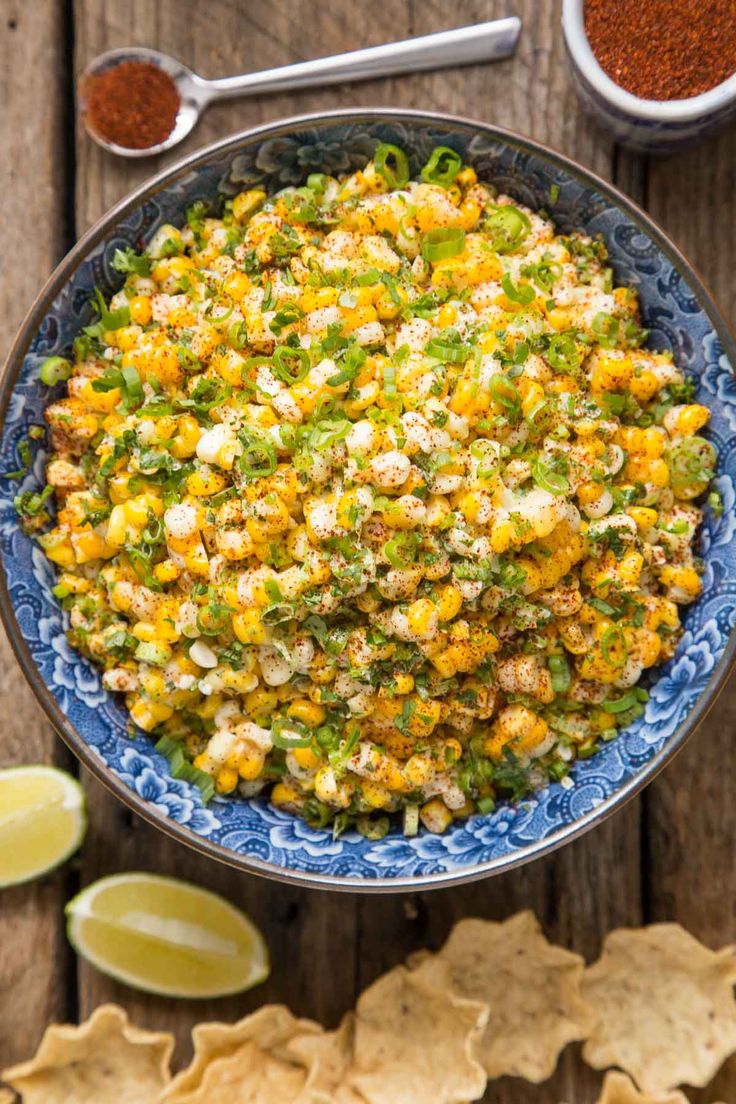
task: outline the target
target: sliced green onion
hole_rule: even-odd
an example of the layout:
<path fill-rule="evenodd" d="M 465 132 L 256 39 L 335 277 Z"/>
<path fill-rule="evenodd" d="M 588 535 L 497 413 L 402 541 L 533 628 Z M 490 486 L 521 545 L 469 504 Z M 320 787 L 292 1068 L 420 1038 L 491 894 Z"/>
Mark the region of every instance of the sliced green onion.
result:
<path fill-rule="evenodd" d="M 271 728 L 271 738 L 274 746 L 282 750 L 287 750 L 310 747 L 312 743 L 312 734 L 305 729 L 301 724 L 292 718 L 286 719 L 281 718 L 274 721 Z"/>
<path fill-rule="evenodd" d="M 528 305 L 537 297 L 533 287 L 529 284 L 519 285 L 515 285 L 509 274 L 505 273 L 501 281 L 501 285 L 504 292 L 510 300 L 523 305 Z"/>
<path fill-rule="evenodd" d="M 403 813 L 403 834 L 408 837 L 417 835 L 419 827 L 419 806 L 415 804 L 409 804 L 405 806 Z"/>
<path fill-rule="evenodd" d="M 423 259 L 428 262 L 435 262 L 458 255 L 463 251 L 465 243 L 465 230 L 459 227 L 447 227 L 429 231 L 423 236 L 421 250 Z"/>
<path fill-rule="evenodd" d="M 208 774 L 195 767 L 186 758 L 182 747 L 178 742 L 167 736 L 162 736 L 155 746 L 155 750 L 164 755 L 169 762 L 172 776 L 195 785 L 201 790 L 203 803 L 209 801 L 214 795 L 215 787 L 213 778 Z"/>
<path fill-rule="evenodd" d="M 495 252 L 504 254 L 514 251 L 527 237 L 531 228 L 531 222 L 526 214 L 513 205 L 505 205 L 495 208 L 485 220 L 483 227 L 490 239 L 491 246 Z"/>
<path fill-rule="evenodd" d="M 324 418 L 315 424 L 309 436 L 309 446 L 321 452 L 347 436 L 352 424 L 343 414 L 337 414 L 331 418 Z"/>
<path fill-rule="evenodd" d="M 65 359 L 59 356 L 51 356 L 44 361 L 40 370 L 40 379 L 43 384 L 47 386 L 53 386 L 60 382 L 65 381 L 71 376 L 72 370 L 71 364 Z"/>
<path fill-rule="evenodd" d="M 380 270 L 372 268 L 354 277 L 353 283 L 358 286 L 372 286 L 379 282 L 380 282 L 382 274 Z"/>
<path fill-rule="evenodd" d="M 358 832 L 364 837 L 370 840 L 379 840 L 383 838 L 388 834 L 390 827 L 390 821 L 388 817 L 382 817 L 374 819 L 369 816 L 359 816 L 356 821 L 355 826 Z"/>
<path fill-rule="evenodd" d="M 592 328 L 600 345 L 609 348 L 617 345 L 619 333 L 619 321 L 611 315 L 604 312 L 599 312 L 594 318 L 592 324 Z"/>
<path fill-rule="evenodd" d="M 279 336 L 285 327 L 298 321 L 304 317 L 304 311 L 295 303 L 291 302 L 286 304 L 277 311 L 270 323 L 269 327 L 275 335 Z"/>
<path fill-rule="evenodd" d="M 322 193 L 325 191 L 328 181 L 327 175 L 323 173 L 312 173 L 307 177 L 306 186 L 311 190 L 317 193 Z"/>
<path fill-rule="evenodd" d="M 459 155 L 451 148 L 444 146 L 437 146 L 433 151 L 428 162 L 421 170 L 421 177 L 426 183 L 438 185 L 447 188 L 452 185 L 462 166 L 462 161 Z"/>
<path fill-rule="evenodd" d="M 393 400 L 397 396 L 396 379 L 396 366 L 390 361 L 386 361 L 383 368 L 383 373 L 384 393 L 387 399 Z"/>
<path fill-rule="evenodd" d="M 409 181 L 410 174 L 408 157 L 403 150 L 393 144 L 383 143 L 376 148 L 374 156 L 374 165 L 376 170 L 386 181 L 391 189 L 403 188 Z"/>
<path fill-rule="evenodd" d="M 121 368 L 121 374 L 124 381 L 129 405 L 142 404 L 145 400 L 145 395 L 140 377 L 137 371 L 134 367 Z"/>
<path fill-rule="evenodd" d="M 289 386 L 296 384 L 305 379 L 310 369 L 310 360 L 307 351 L 301 348 L 284 345 L 276 348 L 273 355 L 272 371 L 274 376 Z"/>
<path fill-rule="evenodd" d="M 555 693 L 563 693 L 568 690 L 571 682 L 571 673 L 569 665 L 565 657 L 561 655 L 552 655 L 549 659 L 548 663 L 551 676 L 552 688 Z"/>
<path fill-rule="evenodd" d="M 480 798 L 476 801 L 476 807 L 479 813 L 483 815 L 488 815 L 494 811 L 496 807 L 496 802 L 492 796 L 488 795 Z"/>
<path fill-rule="evenodd" d="M 247 329 L 244 321 L 240 321 L 232 324 L 228 331 L 228 340 L 233 347 L 237 349 L 242 350 L 247 343 Z"/>
<path fill-rule="evenodd" d="M 552 368 L 564 373 L 573 372 L 581 365 L 581 354 L 573 337 L 568 333 L 562 333 L 554 336 L 550 339 L 546 354 L 546 358 Z"/>
<path fill-rule="evenodd" d="M 676 494 L 681 491 L 686 491 L 696 485 L 709 482 L 714 476 L 717 462 L 717 453 L 711 442 L 699 435 L 696 435 L 682 440 L 668 449 L 666 458 L 670 468 L 670 483 Z"/>
<path fill-rule="evenodd" d="M 556 472 L 546 463 L 539 458 L 532 463 L 532 477 L 539 487 L 548 492 L 557 495 L 569 493 L 570 489 L 569 481 L 562 475 Z"/>
<path fill-rule="evenodd" d="M 620 698 L 602 702 L 602 709 L 606 712 L 612 714 L 616 714 L 624 712 L 638 705 L 639 701 L 635 691 L 629 691 Z"/>
<path fill-rule="evenodd" d="M 470 346 L 462 343 L 460 334 L 452 328 L 447 328 L 429 341 L 426 347 L 426 354 L 447 363 L 464 364 L 471 352 Z"/>
<path fill-rule="evenodd" d="M 171 659 L 171 650 L 167 647 L 157 642 L 140 642 L 137 646 L 134 654 L 136 659 L 140 662 L 155 666 L 162 667 L 166 665 Z"/>
<path fill-rule="evenodd" d="M 623 667 L 628 659 L 628 651 L 624 634 L 622 629 L 617 626 L 610 626 L 604 633 L 601 639 L 601 649 L 605 662 L 611 666 L 618 667 Z M 616 658 L 611 649 L 615 648 L 618 642 L 623 649 L 623 654 L 621 658 Z"/>
<path fill-rule="evenodd" d="M 277 462 L 277 455 L 275 447 L 271 440 L 264 435 L 256 434 L 255 431 L 243 428 L 238 433 L 238 438 L 243 448 L 243 452 L 238 460 L 238 466 L 241 472 L 249 479 L 259 478 L 269 476 L 276 470 Z"/>
<path fill-rule="evenodd" d="M 510 421 L 516 421 L 521 415 L 521 396 L 515 385 L 503 374 L 496 373 L 491 377 L 489 387 L 492 400 L 502 407 Z"/>

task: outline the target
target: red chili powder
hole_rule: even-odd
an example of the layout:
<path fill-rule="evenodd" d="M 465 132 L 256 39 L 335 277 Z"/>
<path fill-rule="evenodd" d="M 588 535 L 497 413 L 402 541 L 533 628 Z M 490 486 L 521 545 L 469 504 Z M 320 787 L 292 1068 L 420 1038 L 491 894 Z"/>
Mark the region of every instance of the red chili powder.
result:
<path fill-rule="evenodd" d="M 88 119 L 92 127 L 101 137 L 120 146 L 133 149 L 145 149 L 158 144 L 166 139 L 174 128 L 180 104 L 180 97 L 173 79 L 157 65 L 140 61 L 124 61 L 119 64 L 89 78 L 83 91 Z"/>
<path fill-rule="evenodd" d="M 715 87 L 736 71 L 736 6 L 733 0 L 591 0 L 585 0 L 584 9 L 585 31 L 594 54 L 607 75 L 624 89 L 642 98 L 662 101 L 692 97 Z"/>

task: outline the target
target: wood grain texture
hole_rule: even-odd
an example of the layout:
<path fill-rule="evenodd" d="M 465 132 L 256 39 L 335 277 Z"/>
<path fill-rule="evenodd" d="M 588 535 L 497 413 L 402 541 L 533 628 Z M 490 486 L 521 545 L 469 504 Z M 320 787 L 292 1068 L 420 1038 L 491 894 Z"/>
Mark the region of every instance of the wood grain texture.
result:
<path fill-rule="evenodd" d="M 220 892 L 248 911 L 267 934 L 273 958 L 272 978 L 254 993 L 215 1002 L 175 1002 L 134 993 L 79 961 L 75 978 L 60 932 L 60 909 L 77 871 L 3 897 L 0 913 L 0 1061 L 27 1055 L 48 1018 L 88 1014 L 101 1001 L 118 999 L 141 1024 L 175 1031 L 179 1060 L 187 1057 L 190 1026 L 203 1018 L 234 1019 L 267 1000 L 286 1001 L 295 1011 L 334 1025 L 365 985 L 419 946 L 439 947 L 455 919 L 468 914 L 502 919 L 518 909 L 533 907 L 551 937 L 593 959 L 607 930 L 653 918 L 678 918 L 713 946 L 733 939 L 731 902 L 736 884 L 732 842 L 736 819 L 728 787 L 736 757 L 730 738 L 736 707 L 727 693 L 690 746 L 648 794 L 563 851 L 502 877 L 435 893 L 364 897 L 299 890 L 239 874 L 184 849 L 134 816 L 91 779 L 86 779 L 91 828 L 77 869 L 81 885 L 118 870 L 143 869 L 176 874 Z M 310 0 L 157 0 L 73 0 L 76 71 L 100 50 L 135 42 L 172 52 L 207 77 L 257 69 L 518 12 L 525 22 L 519 52 L 511 63 L 225 103 L 210 109 L 185 145 L 157 162 L 127 162 L 105 155 L 79 131 L 76 144 L 76 229 L 81 233 L 119 198 L 165 164 L 208 142 L 267 120 L 340 106 L 392 104 L 454 113 L 492 121 L 562 150 L 644 202 L 704 271 L 732 319 L 736 313 L 734 175 L 736 135 L 725 136 L 690 155 L 655 163 L 621 152 L 582 115 L 569 82 L 559 27 L 559 0 L 455 0 L 385 0 L 372 6 L 344 0 L 321 6 Z M 3 107 L 0 133 L 13 154 L 2 167 L 11 206 L 7 223 L 26 259 L 21 276 L 0 282 L 0 326 L 11 329 L 64 244 L 64 215 L 71 185 L 64 150 L 63 7 L 52 0 L 36 0 L 32 23 L 20 0 L 0 0 L 0 84 Z M 497 1104 L 567 1101 L 574 1104 L 593 1101 L 601 1078 L 584 1067 L 574 1046 L 565 1053 L 555 1078 L 540 1088 L 509 1080 L 494 1083 L 487 1097 Z M 0 703 L 13 701 L 13 720 L 0 755 L 27 761 L 59 755 L 12 663 L 0 667 Z M 736 1096 L 736 1064 L 718 1078 L 715 1099 Z M 27 235 L 27 196 L 32 187 L 38 233 Z M 44 89 L 36 89 L 33 63 L 43 58 Z"/>
<path fill-rule="evenodd" d="M 68 155 L 64 142 L 66 80 L 64 74 L 62 7 L 54 0 L 41 0 L 31 9 L 20 0 L 3 3 L 0 14 L 0 187 L 4 203 L 3 244 L 0 254 L 0 348 L 4 357 L 24 313 L 68 245 L 65 221 L 65 175 Z M 66 950 L 58 904 L 64 895 L 69 871 L 61 871 L 36 884 L 3 892 L 0 907 L 0 1067 L 27 1055 L 35 1046 L 47 1021 L 68 1015 L 68 977 L 71 957 Z M 0 629 L 0 715 L 2 719 L 0 767 L 29 762 L 68 762 L 67 756 L 45 720 L 15 662 L 9 645 Z"/>

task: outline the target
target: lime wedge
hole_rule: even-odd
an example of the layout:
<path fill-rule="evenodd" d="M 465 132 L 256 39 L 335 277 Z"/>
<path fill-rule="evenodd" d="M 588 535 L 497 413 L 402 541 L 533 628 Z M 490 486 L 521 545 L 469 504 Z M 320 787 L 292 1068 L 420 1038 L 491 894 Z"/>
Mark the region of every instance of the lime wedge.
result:
<path fill-rule="evenodd" d="M 86 825 L 83 791 L 77 781 L 67 774 L 50 766 L 37 765 L 0 769 L 0 888 L 22 883 L 50 871 L 66 860 L 81 844 Z"/>
<path fill-rule="evenodd" d="M 75 950 L 102 972 L 133 987 L 155 994 L 188 998 L 216 997 L 240 992 L 256 985 L 267 978 L 270 969 L 268 951 L 260 932 L 245 914 L 216 894 L 176 879 L 144 873 L 125 873 L 100 879 L 81 892 L 66 907 L 68 937 Z"/>

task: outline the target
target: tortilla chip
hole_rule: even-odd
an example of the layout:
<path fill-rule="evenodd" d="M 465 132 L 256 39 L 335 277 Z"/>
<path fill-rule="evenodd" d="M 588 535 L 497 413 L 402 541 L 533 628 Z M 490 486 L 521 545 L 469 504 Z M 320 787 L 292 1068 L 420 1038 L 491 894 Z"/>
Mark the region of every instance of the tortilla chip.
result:
<path fill-rule="evenodd" d="M 242 1044 L 230 1054 L 216 1058 L 204 1068 L 199 1085 L 186 1095 L 186 1100 L 192 1104 L 270 1104 L 281 1104 L 301 1101 L 307 1077 L 305 1067 L 287 1063 L 275 1057 L 251 1040 Z"/>
<path fill-rule="evenodd" d="M 500 924 L 473 918 L 462 920 L 455 927 L 439 955 L 422 960 L 416 974 L 441 987 L 448 984 L 460 996 L 490 1005 L 489 1019 L 475 1052 L 490 1079 L 507 1075 L 521 1077 L 538 1084 L 553 1075 L 561 1050 L 571 1041 L 585 1038 L 593 1027 L 593 1012 L 579 994 L 585 964 L 581 957 L 547 941 L 533 912 L 525 911 Z"/>
<path fill-rule="evenodd" d="M 736 952 L 733 947 L 712 952 L 677 924 L 656 924 L 640 929 L 619 929 L 606 936 L 601 957 L 584 974 L 582 993 L 599 1015 L 595 1028 L 583 1049 L 584 1060 L 597 1069 L 618 1066 L 631 1075 L 643 1091 L 660 1095 L 684 1083 L 699 1087 L 707 1085 L 722 1064 L 736 1049 L 736 1003 L 732 989 L 736 979 Z"/>
<path fill-rule="evenodd" d="M 174 1044 L 173 1038 L 169 1033 L 149 1032 L 129 1023 L 126 1013 L 116 1005 L 104 1005 L 97 1008 L 88 1020 L 77 1027 L 70 1025 L 52 1025 L 46 1031 L 34 1059 L 2 1072 L 2 1076 L 22 1097 L 25 1104 L 118 1104 L 122 1100 L 135 1100 L 137 1104 L 154 1104 L 170 1079 L 169 1064 Z"/>
<path fill-rule="evenodd" d="M 0 1088 L 0 1104 L 15 1104 L 18 1099 L 17 1095 L 12 1091 L 8 1089 Z"/>
<path fill-rule="evenodd" d="M 355 1015 L 349 1012 L 344 1018 L 336 1031 L 319 1034 L 309 1034 L 297 1036 L 286 1046 L 286 1051 L 305 1067 L 308 1073 L 303 1095 L 306 1104 L 334 1104 L 336 1090 L 341 1086 L 352 1061 L 354 1051 Z"/>
<path fill-rule="evenodd" d="M 322 1028 L 313 1021 L 295 1018 L 284 1005 L 266 1005 L 254 1013 L 233 1024 L 215 1022 L 196 1025 L 192 1032 L 194 1056 L 190 1065 L 176 1076 L 161 1097 L 162 1104 L 192 1104 L 196 1100 L 205 1099 L 197 1094 L 204 1083 L 207 1070 L 216 1062 L 227 1059 L 242 1050 L 246 1044 L 253 1044 L 258 1051 L 288 1066 L 290 1061 L 286 1046 L 293 1038 L 322 1032 Z M 234 1064 L 231 1071 L 242 1070 L 249 1060 L 255 1061 L 252 1051 L 247 1049 Z M 226 1066 L 224 1070 L 216 1071 L 216 1076 L 230 1076 L 231 1067 Z"/>
<path fill-rule="evenodd" d="M 437 989 L 401 965 L 380 978 L 360 996 L 357 1006 L 353 1064 L 345 1083 L 363 1096 L 368 1104 L 456 1104 L 482 1096 L 486 1083 L 485 1072 L 474 1056 L 475 1046 L 487 1021 L 488 1005 L 458 997 L 451 992 Z"/>
<path fill-rule="evenodd" d="M 689 1104 L 687 1097 L 681 1092 L 677 1090 L 655 1095 L 640 1092 L 632 1080 L 625 1074 L 616 1070 L 611 1070 L 605 1076 L 600 1094 L 596 1104 Z"/>

